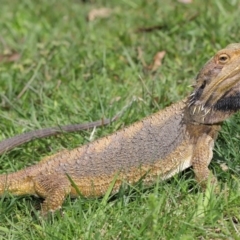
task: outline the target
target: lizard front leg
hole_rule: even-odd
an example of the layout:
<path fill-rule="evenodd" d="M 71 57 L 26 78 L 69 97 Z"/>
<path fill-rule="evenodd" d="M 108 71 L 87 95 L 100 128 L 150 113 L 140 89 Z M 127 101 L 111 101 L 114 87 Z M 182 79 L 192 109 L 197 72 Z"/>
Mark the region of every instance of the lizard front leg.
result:
<path fill-rule="evenodd" d="M 37 195 L 44 198 L 45 199 L 42 205 L 42 207 L 41 211 L 42 215 L 46 215 L 49 212 L 53 212 L 61 208 L 63 202 L 67 195 L 70 193 L 71 189 L 71 184 L 69 180 L 68 180 L 66 176 L 58 175 L 51 174 L 46 176 L 42 175 L 34 179 L 34 185 L 35 191 Z"/>
<path fill-rule="evenodd" d="M 215 177 L 209 169 L 208 166 L 211 160 L 213 155 L 214 139 L 210 136 L 206 134 L 205 134 L 198 139 L 193 151 L 192 162 L 193 169 L 195 174 L 195 177 L 198 183 L 204 188 L 206 188 L 207 183 L 209 180 L 213 183 L 217 184 L 217 180 Z"/>

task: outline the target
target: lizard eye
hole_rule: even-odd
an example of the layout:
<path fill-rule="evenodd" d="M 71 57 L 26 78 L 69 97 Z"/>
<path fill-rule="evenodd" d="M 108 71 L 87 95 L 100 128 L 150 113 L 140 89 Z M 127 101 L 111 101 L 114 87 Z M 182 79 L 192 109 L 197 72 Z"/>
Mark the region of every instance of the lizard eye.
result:
<path fill-rule="evenodd" d="M 220 56 L 219 54 L 218 61 L 220 64 L 224 64 L 227 63 L 230 58 L 229 57 L 227 54 L 221 54 Z"/>

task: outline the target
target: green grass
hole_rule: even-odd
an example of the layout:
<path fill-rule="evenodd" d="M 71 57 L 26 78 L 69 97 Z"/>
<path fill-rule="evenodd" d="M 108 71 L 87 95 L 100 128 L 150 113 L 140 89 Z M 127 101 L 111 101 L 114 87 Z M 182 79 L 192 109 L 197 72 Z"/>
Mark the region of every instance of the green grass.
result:
<path fill-rule="evenodd" d="M 195 0 L 193 4 L 185 5 L 173 0 L 162 0 L 86 1 L 74 0 L 10 1 L 2 0 L 0 10 L 0 53 L 15 51 L 22 56 L 17 62 L 0 63 L 0 140 L 23 132 L 51 126 L 85 122 L 113 116 L 131 102 L 134 96 L 140 100 L 133 103 L 118 121 L 107 127 L 97 129 L 92 137 L 96 139 L 132 123 L 190 94 L 194 77 L 206 61 L 218 50 L 233 42 L 238 42 L 240 37 L 239 4 L 237 0 L 211 0 L 207 1 Z M 33 197 L 4 197 L 0 199 L 0 238 L 5 239 L 231 239 L 240 239 L 240 190 L 240 157 L 239 152 L 240 114 L 225 123 L 216 144 L 211 168 L 217 176 L 223 190 L 215 196 L 209 188 L 205 194 L 198 188 L 191 170 L 185 172 L 166 182 L 161 182 L 147 189 L 137 186 L 133 186 L 113 197 L 107 203 L 104 199 L 67 199 L 63 205 L 64 217 L 58 214 L 47 220 L 39 219 L 37 211 L 41 201 Z M 90 140 L 91 132 L 86 131 L 79 133 L 62 135 L 25 144 L 0 157 L 0 172 L 11 172 L 37 162 L 43 157 L 65 148 L 71 149 Z M 161 68 L 154 74 L 145 70 L 137 54 L 137 47 L 141 47 L 145 61 L 150 64 L 157 51 L 166 50 L 166 55 Z M 89 11 L 101 7 L 113 8 L 113 13 L 107 18 L 88 22 L 86 18 Z M 150 32 L 136 32 L 139 27 L 161 26 L 161 29 Z M 228 167 L 228 171 L 223 171 L 219 164 L 225 163 Z"/>

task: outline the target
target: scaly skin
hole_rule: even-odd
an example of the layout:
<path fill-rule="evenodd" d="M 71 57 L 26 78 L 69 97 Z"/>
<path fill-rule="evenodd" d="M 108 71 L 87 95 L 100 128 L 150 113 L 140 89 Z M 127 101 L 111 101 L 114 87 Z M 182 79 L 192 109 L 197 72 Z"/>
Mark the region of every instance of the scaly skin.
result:
<path fill-rule="evenodd" d="M 220 129 L 220 123 L 240 109 L 239 93 L 240 81 L 240 44 L 232 44 L 220 51 L 211 59 L 207 63 L 197 76 L 193 93 L 187 98 L 128 127 L 88 144 L 69 151 L 60 152 L 43 160 L 39 163 L 23 170 L 10 174 L 4 174 L 0 176 L 0 195 L 7 191 L 16 195 L 33 194 L 44 198 L 42 209 L 43 214 L 60 208 L 65 198 L 69 194 L 73 197 L 77 196 L 76 188 L 71 183 L 70 178 L 84 197 L 95 197 L 104 195 L 112 182 L 116 180 L 112 191 L 117 192 L 123 182 L 133 184 L 143 178 L 143 182 L 147 185 L 159 179 L 167 179 L 192 165 L 197 181 L 204 186 L 210 177 L 215 181 L 208 167 L 212 157 L 212 151 L 217 134 Z"/>

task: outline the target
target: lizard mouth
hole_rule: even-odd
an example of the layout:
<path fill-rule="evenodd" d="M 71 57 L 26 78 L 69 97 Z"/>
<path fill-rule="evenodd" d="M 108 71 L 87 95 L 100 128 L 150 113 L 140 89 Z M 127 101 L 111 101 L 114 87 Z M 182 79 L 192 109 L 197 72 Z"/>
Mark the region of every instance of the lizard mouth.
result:
<path fill-rule="evenodd" d="M 238 61 L 233 62 L 229 65 L 222 68 L 218 75 L 212 79 L 210 81 L 207 85 L 205 80 L 203 84 L 194 91 L 190 96 L 189 102 L 189 106 L 192 110 L 192 115 L 202 112 L 203 115 L 207 115 L 209 111 L 214 110 L 231 111 L 235 111 L 240 109 L 240 59 L 236 60 Z M 228 66 L 233 65 L 230 67 Z"/>
<path fill-rule="evenodd" d="M 205 102 L 204 106 L 208 107 L 212 107 L 216 105 L 220 102 L 232 95 L 236 95 L 236 87 L 240 81 L 240 74 L 239 76 L 240 70 L 240 63 L 238 63 L 238 65 L 234 67 L 234 69 L 224 74 L 220 74 L 225 71 L 223 67 L 223 69 L 217 78 L 212 81 L 211 82 L 205 89 L 202 94 L 201 99 L 202 97 L 202 102 Z"/>

